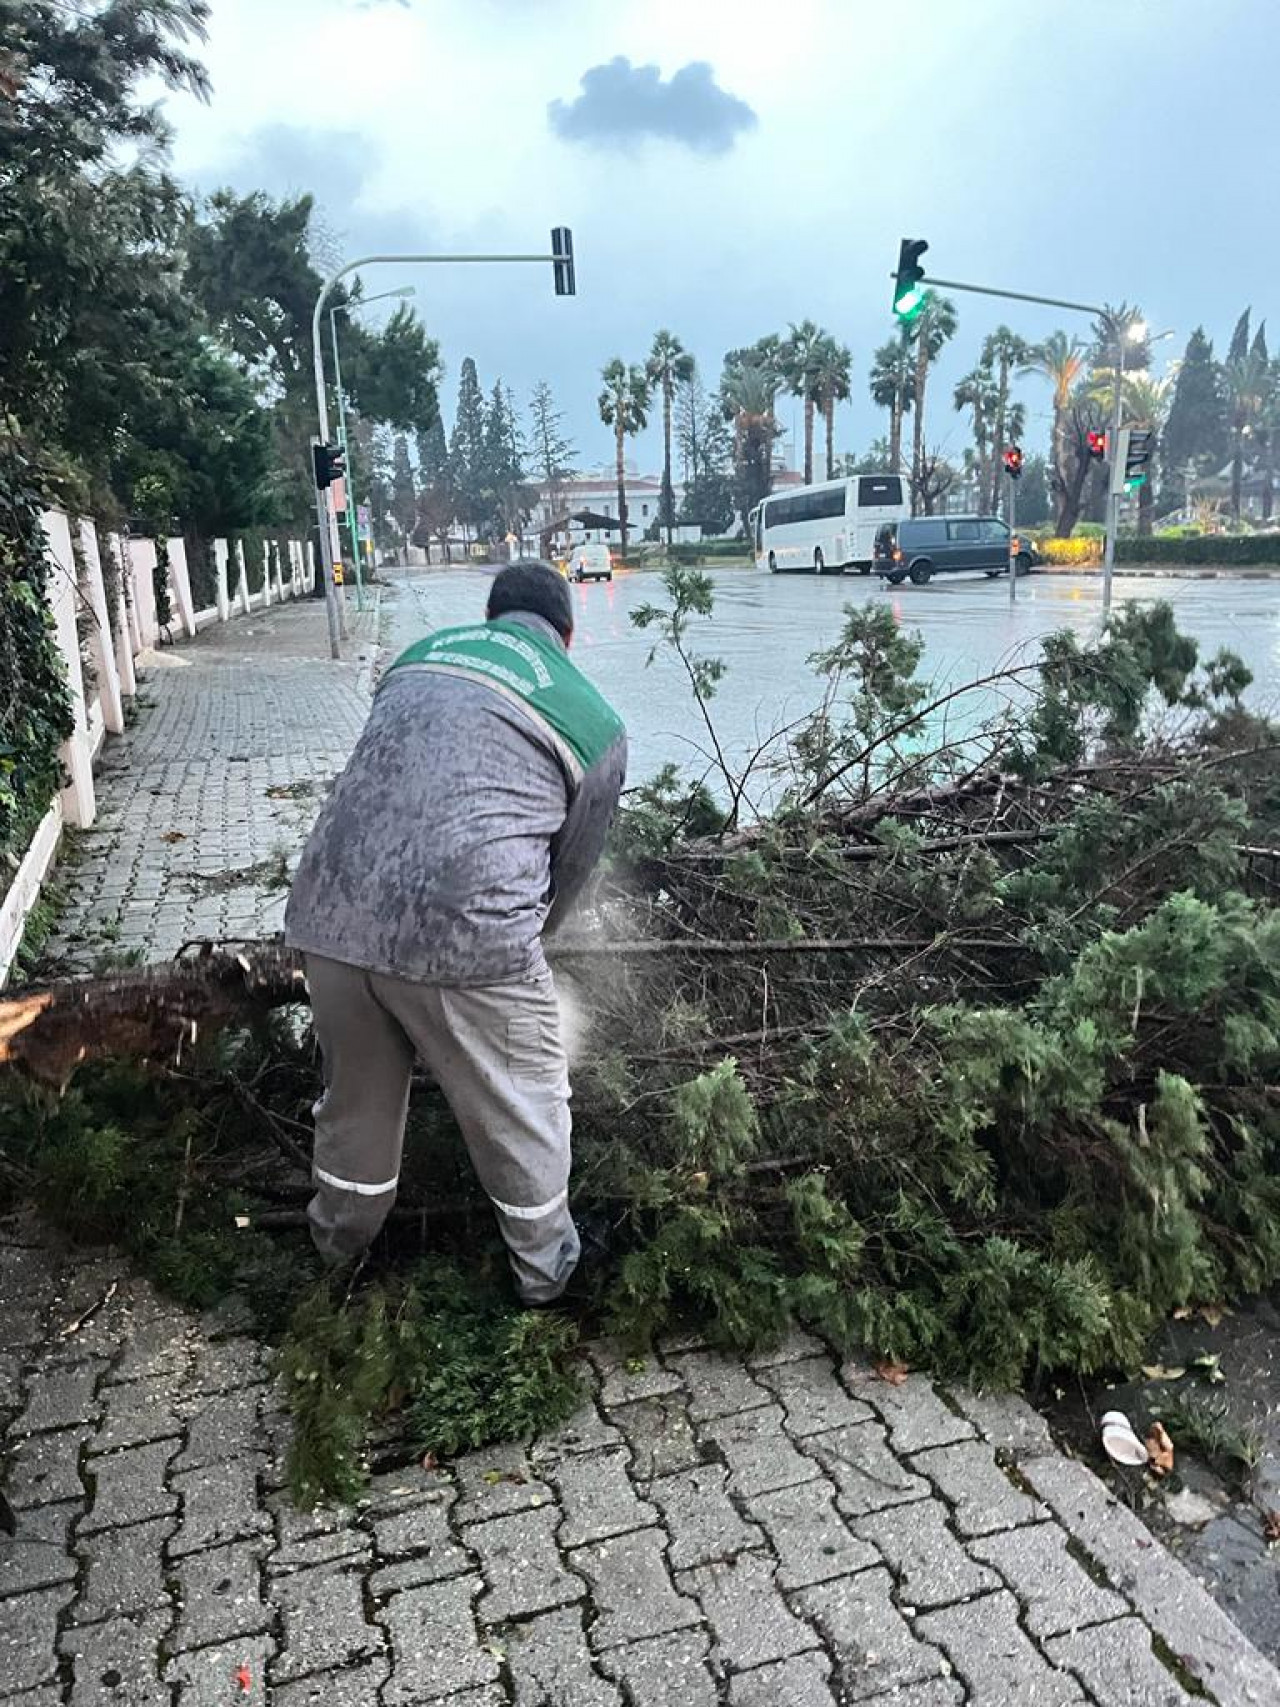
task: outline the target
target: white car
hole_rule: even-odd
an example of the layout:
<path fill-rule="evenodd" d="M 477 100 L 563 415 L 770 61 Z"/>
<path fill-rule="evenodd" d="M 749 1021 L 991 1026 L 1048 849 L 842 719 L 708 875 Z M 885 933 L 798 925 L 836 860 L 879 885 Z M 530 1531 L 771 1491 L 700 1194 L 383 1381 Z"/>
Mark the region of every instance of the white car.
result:
<path fill-rule="evenodd" d="M 568 572 L 571 579 L 578 582 L 603 579 L 611 582 L 613 576 L 613 559 L 608 545 L 603 543 L 587 542 L 574 547 L 570 555 Z"/>

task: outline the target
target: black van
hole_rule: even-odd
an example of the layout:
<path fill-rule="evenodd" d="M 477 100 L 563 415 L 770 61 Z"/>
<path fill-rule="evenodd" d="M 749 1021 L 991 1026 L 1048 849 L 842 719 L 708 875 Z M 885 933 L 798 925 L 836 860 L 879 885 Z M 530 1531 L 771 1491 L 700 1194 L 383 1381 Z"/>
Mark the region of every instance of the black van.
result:
<path fill-rule="evenodd" d="M 940 517 L 916 517 L 880 527 L 873 547 L 873 568 L 895 586 L 909 577 L 914 584 L 923 585 L 936 573 L 964 570 L 981 570 L 990 577 L 1006 571 L 1010 560 L 1010 538 L 1007 524 L 995 516 L 961 515 Z M 1036 559 L 1031 542 L 1014 539 L 1017 574 L 1027 574 Z"/>

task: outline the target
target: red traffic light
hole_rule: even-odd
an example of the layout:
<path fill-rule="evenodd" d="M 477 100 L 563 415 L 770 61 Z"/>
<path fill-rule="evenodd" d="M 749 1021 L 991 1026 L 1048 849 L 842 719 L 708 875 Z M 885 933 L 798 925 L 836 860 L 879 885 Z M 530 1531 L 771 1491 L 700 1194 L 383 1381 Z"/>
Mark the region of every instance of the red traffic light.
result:
<path fill-rule="evenodd" d="M 1010 478 L 1015 480 L 1020 478 L 1023 468 L 1023 454 L 1019 446 L 1014 445 L 1005 450 L 1002 458 L 1004 467 Z"/>
<path fill-rule="evenodd" d="M 1087 445 L 1089 457 L 1100 461 L 1105 457 L 1107 446 L 1106 441 L 1107 435 L 1102 432 L 1092 430 L 1087 433 Z"/>

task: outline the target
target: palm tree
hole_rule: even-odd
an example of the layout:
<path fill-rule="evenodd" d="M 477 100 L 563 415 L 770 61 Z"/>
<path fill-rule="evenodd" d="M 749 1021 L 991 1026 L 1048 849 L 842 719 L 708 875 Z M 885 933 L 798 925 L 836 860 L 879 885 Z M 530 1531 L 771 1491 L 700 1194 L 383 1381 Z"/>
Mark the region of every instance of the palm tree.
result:
<path fill-rule="evenodd" d="M 663 404 L 663 426 L 664 460 L 659 512 L 665 529 L 668 548 L 672 545 L 675 506 L 671 472 L 672 428 L 672 409 L 676 385 L 689 381 L 694 371 L 694 360 L 674 334 L 664 329 L 656 332 L 645 370 L 646 378 L 650 386 L 660 388 Z"/>
<path fill-rule="evenodd" d="M 722 406 L 734 429 L 735 500 L 746 529 L 749 512 L 771 490 L 772 447 L 778 431 L 773 409 L 781 380 L 770 351 L 759 346 L 752 350 L 730 352 L 726 357 L 720 390 Z"/>
<path fill-rule="evenodd" d="M 1011 373 L 1028 359 L 1029 346 L 1007 326 L 1002 325 L 985 339 L 982 348 L 982 364 L 995 372 L 996 392 L 992 425 L 992 441 L 993 451 L 990 468 L 990 503 L 993 511 L 998 507 L 1000 483 L 1001 454 L 1007 442 L 1015 442 L 1020 434 L 1014 431 L 1009 419 L 1009 393 Z"/>
<path fill-rule="evenodd" d="M 904 324 L 898 337 L 883 344 L 875 352 L 869 377 L 869 388 L 873 401 L 890 412 L 888 443 L 889 449 L 889 472 L 901 473 L 902 455 L 902 432 L 904 415 L 911 405 L 910 383 L 911 375 L 910 338 L 908 328 Z"/>
<path fill-rule="evenodd" d="M 999 442 L 992 430 L 998 399 L 998 389 L 990 366 L 981 362 L 958 382 L 954 391 L 954 405 L 957 411 L 968 409 L 971 413 L 975 451 L 975 465 L 979 509 L 987 504 L 987 493 L 992 489 L 991 464 L 994 459 L 998 471 Z M 994 485 L 998 494 L 998 472 Z"/>
<path fill-rule="evenodd" d="M 1075 391 L 1084 370 L 1088 347 L 1077 337 L 1058 330 L 1030 350 L 1020 372 L 1040 376 L 1048 380 L 1053 390 L 1053 419 L 1050 467 L 1050 486 L 1055 506 L 1055 529 L 1061 535 L 1070 501 L 1070 477 L 1068 459 L 1071 447 L 1070 418 Z"/>
<path fill-rule="evenodd" d="M 921 489 L 925 474 L 924 429 L 924 405 L 929 368 L 945 344 L 955 333 L 957 322 L 956 306 L 948 298 L 930 294 L 911 328 L 914 350 L 913 401 L 914 406 L 912 480 L 914 514 L 922 496 Z"/>
<path fill-rule="evenodd" d="M 850 350 L 830 337 L 824 336 L 816 352 L 815 389 L 817 401 L 822 413 L 824 426 L 826 479 L 834 479 L 835 467 L 833 436 L 834 409 L 837 402 L 846 400 L 850 397 L 852 355 Z"/>
<path fill-rule="evenodd" d="M 818 380 L 823 344 L 830 341 L 829 336 L 811 320 L 806 319 L 798 325 L 792 324 L 780 350 L 783 377 L 790 393 L 803 401 L 804 410 L 804 483 L 811 484 L 813 477 L 813 453 L 815 410 L 819 398 Z"/>
<path fill-rule="evenodd" d="M 626 554 L 628 546 L 628 515 L 626 502 L 624 452 L 626 438 L 643 430 L 647 424 L 650 390 L 644 367 L 634 364 L 629 366 L 620 358 L 613 358 L 602 371 L 604 386 L 598 401 L 602 421 L 615 430 L 616 472 L 622 555 Z"/>
<path fill-rule="evenodd" d="M 1172 395 L 1173 381 L 1167 378 L 1161 380 L 1145 372 L 1126 376 L 1122 392 L 1122 412 L 1127 424 L 1152 429 L 1156 434 L 1157 447 L 1167 417 Z M 1148 537 L 1153 531 L 1155 464 L 1148 468 L 1147 477 L 1139 489 L 1138 533 Z"/>

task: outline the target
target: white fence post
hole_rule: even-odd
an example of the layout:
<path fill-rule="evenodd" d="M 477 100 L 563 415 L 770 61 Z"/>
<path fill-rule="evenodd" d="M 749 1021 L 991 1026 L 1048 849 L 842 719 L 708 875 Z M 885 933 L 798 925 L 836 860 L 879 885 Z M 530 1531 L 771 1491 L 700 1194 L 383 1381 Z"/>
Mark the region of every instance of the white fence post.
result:
<path fill-rule="evenodd" d="M 116 569 L 116 610 L 112 613 L 115 636 L 115 658 L 122 697 L 133 698 L 137 691 L 136 671 L 134 665 L 135 646 L 133 637 L 129 595 L 126 590 L 126 581 L 131 571 L 123 540 L 119 534 L 107 534 L 107 548 L 112 556 Z"/>
<path fill-rule="evenodd" d="M 187 638 L 193 638 L 197 632 L 192 598 L 189 567 L 184 540 L 180 538 L 171 538 L 166 542 L 170 596 Z"/>
<path fill-rule="evenodd" d="M 65 820 L 74 827 L 86 827 L 94 822 L 96 807 L 85 693 L 77 620 L 78 586 L 69 523 L 63 513 L 49 510 L 42 518 L 52 570 L 49 585 L 49 603 L 55 619 L 56 640 L 64 660 L 73 716 L 73 731 L 60 747 L 59 756 L 68 780 L 60 794 Z"/>
<path fill-rule="evenodd" d="M 278 539 L 272 541 L 272 555 L 275 567 L 277 592 L 279 602 L 284 603 L 286 596 L 283 562 L 283 553 Z"/>
<path fill-rule="evenodd" d="M 273 601 L 273 593 L 271 577 L 270 546 L 265 539 L 262 543 L 263 571 L 262 604 L 263 609 L 269 608 Z"/>
<path fill-rule="evenodd" d="M 226 541 L 220 539 L 213 542 L 216 582 L 216 598 L 218 621 L 225 623 L 230 617 L 230 602 L 228 588 L 228 547 Z"/>
<path fill-rule="evenodd" d="M 79 525 L 81 551 L 88 573 L 89 597 L 94 619 L 91 645 L 105 729 L 110 733 L 121 734 L 125 728 L 120 680 L 116 655 L 116 645 L 109 613 L 97 533 L 91 522 L 81 518 Z"/>
<path fill-rule="evenodd" d="M 247 616 L 252 611 L 246 571 L 243 541 L 237 540 L 233 543 L 238 572 L 236 597 L 243 615 Z"/>
<path fill-rule="evenodd" d="M 151 539 L 130 539 L 126 542 L 129 558 L 133 568 L 133 607 L 136 620 L 139 651 L 156 646 L 159 638 L 159 627 L 157 617 L 154 574 L 157 560 L 156 544 Z"/>

